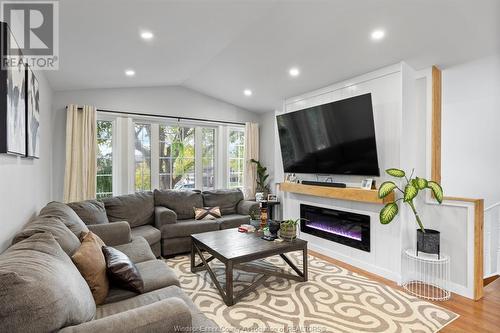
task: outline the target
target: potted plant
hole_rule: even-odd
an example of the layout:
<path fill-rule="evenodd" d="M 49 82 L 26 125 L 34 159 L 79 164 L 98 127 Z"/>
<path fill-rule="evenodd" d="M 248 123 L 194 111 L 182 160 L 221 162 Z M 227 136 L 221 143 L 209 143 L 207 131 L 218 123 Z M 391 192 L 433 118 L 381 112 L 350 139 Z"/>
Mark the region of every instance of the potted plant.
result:
<path fill-rule="evenodd" d="M 384 198 L 395 190 L 399 191 L 403 196 L 385 205 L 380 212 L 380 222 L 383 224 L 388 224 L 396 217 L 399 211 L 398 202 L 401 201 L 407 204 L 411 209 L 415 217 L 416 222 L 419 228 L 417 231 L 417 256 L 419 251 L 427 253 L 437 254 L 439 257 L 440 239 L 440 235 L 439 231 L 425 228 L 415 207 L 414 200 L 423 190 L 430 189 L 438 203 L 441 204 L 443 199 L 443 191 L 441 185 L 436 182 L 417 177 L 413 178 L 414 169 L 409 178 L 403 170 L 393 168 L 385 170 L 387 174 L 393 177 L 404 179 L 406 183 L 403 191 L 394 181 L 387 181 L 382 183 L 378 191 L 379 198 Z"/>
<path fill-rule="evenodd" d="M 281 222 L 280 225 L 279 234 L 278 234 L 280 238 L 286 241 L 293 241 L 297 236 L 297 226 L 301 219 L 291 220 L 293 219 L 289 219 Z"/>
<path fill-rule="evenodd" d="M 267 168 L 262 166 L 262 164 L 258 161 L 254 159 L 251 159 L 251 162 L 256 164 L 257 168 L 256 192 L 262 192 L 264 201 L 267 197 L 270 191 L 269 185 L 267 181 L 269 175 L 267 172 Z"/>
<path fill-rule="evenodd" d="M 250 219 L 250 224 L 256 228 L 258 229 L 260 226 L 261 221 L 260 220 L 260 209 L 252 209 L 249 211 Z"/>

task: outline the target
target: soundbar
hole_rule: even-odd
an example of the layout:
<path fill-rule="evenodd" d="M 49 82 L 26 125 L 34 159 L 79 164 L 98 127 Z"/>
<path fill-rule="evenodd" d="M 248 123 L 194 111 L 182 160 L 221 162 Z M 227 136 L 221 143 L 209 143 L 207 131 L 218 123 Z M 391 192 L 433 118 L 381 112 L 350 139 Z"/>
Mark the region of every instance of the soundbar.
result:
<path fill-rule="evenodd" d="M 302 183 L 304 185 L 308 185 L 321 186 L 330 187 L 345 188 L 347 187 L 345 183 L 326 182 L 315 181 L 311 181 L 303 180 Z"/>

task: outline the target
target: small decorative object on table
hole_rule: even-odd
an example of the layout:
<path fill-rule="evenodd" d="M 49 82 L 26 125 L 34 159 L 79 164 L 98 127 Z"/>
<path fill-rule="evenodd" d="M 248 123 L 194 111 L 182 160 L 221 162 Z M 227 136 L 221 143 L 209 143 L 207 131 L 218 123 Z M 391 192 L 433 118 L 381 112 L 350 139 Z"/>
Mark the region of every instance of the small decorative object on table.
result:
<path fill-rule="evenodd" d="M 276 202 L 277 200 L 277 195 L 273 194 L 268 194 L 267 199 L 268 202 Z"/>
<path fill-rule="evenodd" d="M 267 207 L 263 205 L 260 210 L 260 228 L 261 230 L 265 228 L 267 226 L 268 216 L 267 211 Z"/>
<path fill-rule="evenodd" d="M 255 197 L 255 198 L 257 202 L 261 202 L 264 201 L 264 193 L 262 192 L 256 192 Z"/>
<path fill-rule="evenodd" d="M 292 174 L 287 174 L 285 181 L 288 182 L 293 183 L 297 183 L 298 181 L 298 179 L 295 173 L 290 173 Z"/>
<path fill-rule="evenodd" d="M 439 183 L 421 178 L 417 177 L 413 178 L 413 170 L 409 178 L 408 178 L 403 170 L 392 168 L 386 170 L 386 173 L 397 178 L 403 178 L 407 181 L 403 191 L 392 181 L 387 181 L 381 184 L 378 193 L 379 198 L 384 198 L 395 190 L 400 191 L 404 196 L 393 202 L 388 203 L 380 212 L 380 222 L 383 224 L 388 224 L 395 218 L 399 211 L 397 202 L 401 200 L 409 205 L 414 215 L 419 228 L 417 231 L 417 245 L 416 256 L 419 252 L 423 252 L 437 255 L 439 260 L 440 252 L 440 235 L 439 231 L 429 229 L 425 229 L 419 215 L 416 210 L 413 200 L 417 197 L 421 190 L 430 189 L 438 203 L 441 204 L 443 199 L 443 190 Z"/>
<path fill-rule="evenodd" d="M 291 220 L 293 219 L 289 219 L 282 222 L 281 221 L 280 228 L 278 234 L 279 238 L 283 239 L 285 241 L 292 241 L 296 239 L 297 237 L 297 226 L 299 222 L 302 219 Z"/>
<path fill-rule="evenodd" d="M 260 209 L 258 208 L 254 209 L 252 209 L 249 211 L 250 219 L 250 224 L 256 228 L 259 228 L 260 226 L 261 221 L 260 220 Z"/>
<path fill-rule="evenodd" d="M 254 226 L 246 224 L 244 224 L 242 225 L 238 228 L 239 233 L 240 232 L 255 232 L 256 228 Z"/>

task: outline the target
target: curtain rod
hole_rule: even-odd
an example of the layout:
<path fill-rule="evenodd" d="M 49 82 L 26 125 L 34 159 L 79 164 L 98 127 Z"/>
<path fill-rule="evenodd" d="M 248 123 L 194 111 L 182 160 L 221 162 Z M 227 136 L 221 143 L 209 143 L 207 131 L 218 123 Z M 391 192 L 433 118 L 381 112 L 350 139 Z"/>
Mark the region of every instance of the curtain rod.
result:
<path fill-rule="evenodd" d="M 172 119 L 177 119 L 178 121 L 183 120 L 197 121 L 204 122 L 220 123 L 225 124 L 241 125 L 245 125 L 245 123 L 216 120 L 198 118 L 173 116 L 163 115 L 149 114 L 133 112 L 126 112 L 110 110 L 100 109 L 95 109 L 99 112 L 106 113 L 111 113 L 131 115 L 140 116 L 152 117 Z M 82 110 L 83 108 L 78 106 L 78 110 Z"/>

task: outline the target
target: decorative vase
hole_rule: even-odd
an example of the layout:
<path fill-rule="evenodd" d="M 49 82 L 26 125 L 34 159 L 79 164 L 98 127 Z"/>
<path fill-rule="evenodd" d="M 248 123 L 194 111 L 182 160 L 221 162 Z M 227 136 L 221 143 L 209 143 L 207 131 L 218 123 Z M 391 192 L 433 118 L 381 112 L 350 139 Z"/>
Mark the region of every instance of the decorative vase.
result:
<path fill-rule="evenodd" d="M 440 253 L 440 232 L 436 230 L 430 229 L 425 229 L 425 234 L 421 229 L 417 229 L 417 257 L 419 252 L 422 252 L 430 254 L 437 254 L 439 259 Z"/>
<path fill-rule="evenodd" d="M 293 241 L 297 236 L 297 226 L 295 225 L 289 225 L 281 224 L 279 231 L 278 236 L 285 241 Z"/>
<path fill-rule="evenodd" d="M 267 208 L 263 207 L 261 208 L 260 223 L 260 229 L 264 229 L 267 225 L 268 216 L 267 212 Z"/>

